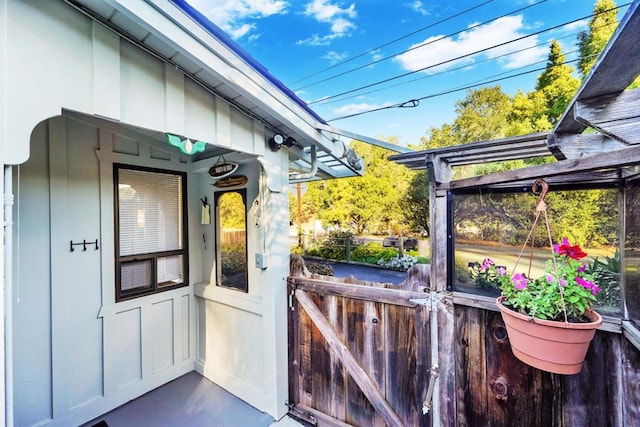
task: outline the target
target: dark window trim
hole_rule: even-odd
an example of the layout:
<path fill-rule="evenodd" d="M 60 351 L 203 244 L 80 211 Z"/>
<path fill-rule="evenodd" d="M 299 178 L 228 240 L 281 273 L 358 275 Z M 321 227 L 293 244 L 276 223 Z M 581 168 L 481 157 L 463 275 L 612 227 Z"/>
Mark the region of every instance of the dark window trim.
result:
<path fill-rule="evenodd" d="M 248 256 L 248 219 L 247 192 L 245 187 L 237 189 L 215 192 L 214 195 L 214 206 L 216 230 L 215 243 L 216 265 L 216 286 L 241 292 L 248 293 L 248 267 L 249 263 Z M 220 236 L 218 212 L 218 204 L 219 198 L 228 193 L 237 193 L 241 195 L 245 209 L 244 213 L 245 223 L 245 249 L 247 260 L 247 267 L 245 271 L 246 278 L 245 282 L 247 286 L 240 288 L 241 287 L 227 286 L 223 285 L 219 279 L 221 272 L 221 261 L 218 257 L 220 246 Z"/>
<path fill-rule="evenodd" d="M 115 282 L 115 293 L 116 303 L 134 298 L 172 290 L 189 285 L 188 229 L 187 194 L 187 174 L 184 172 L 132 165 L 113 163 L 114 197 L 114 230 Z M 183 248 L 178 250 L 136 254 L 127 256 L 120 256 L 119 229 L 120 225 L 119 210 L 119 173 L 121 169 L 181 176 L 182 201 L 181 205 L 182 215 Z M 121 291 L 121 264 L 137 260 L 141 261 L 147 259 L 152 260 L 152 287 L 125 291 Z M 183 275 L 184 281 L 170 286 L 163 286 L 157 283 L 157 259 L 174 255 L 183 255 Z"/>
<path fill-rule="evenodd" d="M 455 252 L 454 213 L 454 200 L 456 195 L 464 195 L 475 194 L 479 192 L 486 194 L 494 193 L 499 194 L 511 193 L 516 194 L 531 192 L 531 186 L 515 185 L 506 185 L 497 187 L 486 186 L 468 187 L 457 189 L 447 191 L 447 238 L 447 290 L 469 295 L 477 296 L 482 294 L 456 288 L 455 277 Z M 619 182 L 597 183 L 591 183 L 587 182 L 579 184 L 573 183 L 574 184 L 549 185 L 549 191 L 578 191 L 589 190 L 616 189 L 624 194 L 623 188 L 624 183 L 620 181 Z M 619 237 L 619 249 L 622 257 L 624 235 L 621 230 Z M 622 285 L 622 291 L 621 295 L 623 308 L 626 304 L 624 290 L 624 285 Z M 622 210 L 620 210 L 620 221 L 624 222 Z M 620 312 L 613 315 L 620 318 Z"/>

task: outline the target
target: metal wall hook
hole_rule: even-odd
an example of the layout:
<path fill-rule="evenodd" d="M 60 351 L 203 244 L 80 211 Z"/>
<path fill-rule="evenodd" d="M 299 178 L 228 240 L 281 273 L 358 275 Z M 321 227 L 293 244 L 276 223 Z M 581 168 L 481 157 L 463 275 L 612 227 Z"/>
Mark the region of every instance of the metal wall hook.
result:
<path fill-rule="evenodd" d="M 82 245 L 83 247 L 83 251 L 87 251 L 87 245 L 94 245 L 96 250 L 100 249 L 99 248 L 98 241 L 97 237 L 96 240 L 92 242 L 87 242 L 86 239 L 81 242 L 74 243 L 73 241 L 70 241 L 70 251 L 74 253 L 75 249 L 74 246 Z"/>

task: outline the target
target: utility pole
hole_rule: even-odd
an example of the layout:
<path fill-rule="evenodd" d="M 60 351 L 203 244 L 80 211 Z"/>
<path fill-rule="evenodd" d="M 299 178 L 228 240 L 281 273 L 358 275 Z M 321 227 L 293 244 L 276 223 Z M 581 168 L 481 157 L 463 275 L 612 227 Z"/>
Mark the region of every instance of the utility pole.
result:
<path fill-rule="evenodd" d="M 303 246 L 302 237 L 302 226 L 301 197 L 301 185 L 299 181 L 296 185 L 297 207 L 297 226 L 298 242 L 298 246 L 301 247 Z"/>

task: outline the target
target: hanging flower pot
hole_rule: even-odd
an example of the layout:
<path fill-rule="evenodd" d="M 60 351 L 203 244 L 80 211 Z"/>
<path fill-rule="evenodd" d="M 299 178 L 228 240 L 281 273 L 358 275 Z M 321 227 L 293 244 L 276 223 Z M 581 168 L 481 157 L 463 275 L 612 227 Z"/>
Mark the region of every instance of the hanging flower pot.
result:
<path fill-rule="evenodd" d="M 591 309 L 600 289 L 596 284 L 597 272 L 589 271 L 587 265 L 580 261 L 588 255 L 577 245 L 572 245 L 566 237 L 558 244 L 553 244 L 544 199 L 548 186 L 543 180 L 535 180 L 533 187 L 534 192 L 541 187 L 541 193 L 536 208 L 536 216 L 531 230 L 523 246 L 512 273 L 508 273 L 504 267 L 496 266 L 492 260 L 487 258 L 479 268 L 480 273 L 499 287 L 501 294 L 496 303 L 502 314 L 514 355 L 522 361 L 534 367 L 550 372 L 569 375 L 580 372 L 589 345 L 595 334 L 595 330 L 602 324 L 602 317 Z M 531 277 L 531 259 L 528 273 L 515 273 L 518 263 L 537 225 L 540 215 L 544 216 L 551 249 L 551 259 L 547 261 L 547 268 L 542 276 L 535 279 Z"/>
<path fill-rule="evenodd" d="M 572 323 L 546 320 L 530 317 L 514 311 L 506 307 L 502 303 L 504 297 L 497 297 L 496 303 L 502 314 L 513 353 L 521 361 L 533 367 L 546 371 L 559 374 L 570 375 L 580 373 L 588 348 L 597 328 L 602 324 L 602 318 L 596 311 L 588 310 L 584 314 L 592 321 L 588 323 Z"/>

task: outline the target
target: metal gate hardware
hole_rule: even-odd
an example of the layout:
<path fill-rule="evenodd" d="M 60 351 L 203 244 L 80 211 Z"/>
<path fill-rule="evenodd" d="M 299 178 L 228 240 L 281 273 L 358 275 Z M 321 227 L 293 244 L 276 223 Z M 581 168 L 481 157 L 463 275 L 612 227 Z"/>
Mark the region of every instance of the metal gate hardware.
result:
<path fill-rule="evenodd" d="M 294 281 L 293 284 L 290 289 L 289 294 L 289 307 L 291 311 L 295 311 L 294 304 L 295 293 L 298 287 L 298 283 Z"/>
<path fill-rule="evenodd" d="M 437 292 L 430 292 L 429 294 L 429 298 L 427 298 L 409 299 L 409 302 L 428 307 L 433 310 L 437 310 Z"/>
<path fill-rule="evenodd" d="M 430 410 L 432 406 L 432 399 L 436 381 L 439 375 L 439 367 L 436 365 L 431 368 L 430 373 L 430 378 L 428 390 L 423 405 L 422 409 L 423 415 L 426 415 Z"/>
<path fill-rule="evenodd" d="M 316 418 L 312 413 L 303 411 L 296 407 L 296 405 L 285 401 L 285 405 L 290 409 L 289 413 L 295 417 L 299 418 L 315 427 L 318 422 Z"/>

